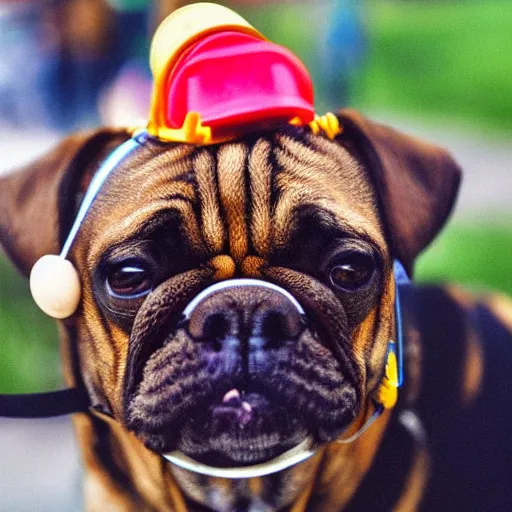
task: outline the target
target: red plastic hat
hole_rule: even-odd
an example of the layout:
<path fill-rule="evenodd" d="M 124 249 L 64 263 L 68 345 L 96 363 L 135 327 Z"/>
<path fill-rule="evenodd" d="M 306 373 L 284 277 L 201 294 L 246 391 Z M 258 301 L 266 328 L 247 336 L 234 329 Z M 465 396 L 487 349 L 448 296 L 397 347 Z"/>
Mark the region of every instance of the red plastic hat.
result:
<path fill-rule="evenodd" d="M 235 125 L 248 125 L 276 121 L 285 124 L 297 116 L 305 125 L 314 118 L 312 83 L 307 71 L 300 61 L 288 50 L 272 43 L 263 41 L 252 36 L 231 31 L 206 36 L 184 55 L 168 77 L 167 94 L 167 121 L 170 127 L 177 128 L 183 126 L 187 112 L 194 111 L 199 113 L 203 123 L 214 129 L 225 129 Z"/>
<path fill-rule="evenodd" d="M 213 4 L 195 4 L 177 11 L 166 19 L 156 33 L 152 44 L 151 59 L 154 82 L 153 97 L 148 132 L 164 140 L 204 144 L 215 143 L 235 138 L 244 132 L 285 123 L 308 124 L 314 119 L 313 86 L 307 69 L 291 51 L 268 41 L 230 9 Z"/>

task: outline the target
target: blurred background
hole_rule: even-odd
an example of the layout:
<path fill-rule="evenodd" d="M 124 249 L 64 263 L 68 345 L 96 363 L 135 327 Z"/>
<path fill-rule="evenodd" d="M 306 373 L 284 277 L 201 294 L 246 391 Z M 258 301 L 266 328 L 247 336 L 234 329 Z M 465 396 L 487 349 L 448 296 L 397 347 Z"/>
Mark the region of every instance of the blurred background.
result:
<path fill-rule="evenodd" d="M 315 84 L 318 113 L 346 106 L 358 108 L 367 115 L 408 132 L 425 137 L 450 149 L 465 171 L 462 193 L 449 226 L 419 260 L 416 276 L 419 281 L 456 281 L 476 290 L 497 289 L 512 296 L 512 4 L 511 0 L 361 0 L 273 1 L 241 0 L 222 3 L 236 9 L 269 38 L 292 49 L 307 64 Z M 0 173 L 7 172 L 36 157 L 69 132 L 105 124 L 136 124 L 147 115 L 151 81 L 147 60 L 151 34 L 165 14 L 188 2 L 165 0 L 151 2 L 147 0 L 0 0 Z M 38 498 L 38 510 L 79 510 L 79 469 L 68 419 L 37 422 L 2 420 L 0 424 L 0 448 L 5 464 L 0 465 L 0 510 L 33 510 L 33 498 Z M 61 386 L 56 329 L 52 322 L 36 309 L 28 293 L 28 286 L 0 252 L 0 393 L 45 391 Z M 19 473 L 10 465 L 15 457 Z"/>

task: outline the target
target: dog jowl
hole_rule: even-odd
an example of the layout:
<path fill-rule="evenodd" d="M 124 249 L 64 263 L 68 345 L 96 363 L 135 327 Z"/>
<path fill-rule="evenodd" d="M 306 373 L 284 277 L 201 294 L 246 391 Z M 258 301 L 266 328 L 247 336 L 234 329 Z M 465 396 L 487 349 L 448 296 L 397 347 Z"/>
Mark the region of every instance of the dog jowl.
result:
<path fill-rule="evenodd" d="M 182 510 L 198 501 L 214 510 L 277 510 L 293 504 L 313 510 L 341 510 L 356 493 L 394 416 L 388 411 L 352 445 L 338 445 L 334 441 L 357 430 L 367 417 L 370 403 L 384 376 L 388 342 L 395 336 L 393 259 L 398 258 L 410 272 L 415 258 L 440 229 L 453 206 L 460 171 L 446 152 L 369 121 L 353 111 L 338 114 L 343 131 L 333 142 L 302 127 L 285 127 L 210 146 L 161 143 L 149 137 L 140 138 L 140 146 L 121 163 L 105 184 L 81 227 L 70 256 L 80 275 L 83 295 L 77 313 L 60 323 L 67 383 L 86 389 L 94 409 L 76 417 L 76 425 L 86 463 L 89 509 L 112 503 L 124 509 Z M 1 240 L 7 252 L 20 269 L 26 273 L 41 254 L 57 252 L 68 233 L 83 194 L 103 158 L 129 137 L 128 132 L 104 130 L 67 139 L 57 149 L 24 171 L 3 179 L 1 190 Z M 312 459 L 285 472 L 255 481 L 221 482 L 175 470 L 159 455 L 176 449 L 198 461 L 216 466 L 240 467 L 268 461 L 304 441 L 318 452 Z M 217 287 L 183 314 L 195 297 L 213 284 L 250 277 L 247 286 Z M 409 489 L 415 507 L 423 494 Z M 33 222 L 36 211 L 46 222 Z"/>

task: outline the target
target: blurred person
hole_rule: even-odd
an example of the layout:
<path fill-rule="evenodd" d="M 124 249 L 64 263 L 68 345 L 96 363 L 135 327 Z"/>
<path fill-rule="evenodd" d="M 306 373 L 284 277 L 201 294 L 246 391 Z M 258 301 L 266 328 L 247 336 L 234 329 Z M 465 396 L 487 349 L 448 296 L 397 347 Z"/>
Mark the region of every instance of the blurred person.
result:
<path fill-rule="evenodd" d="M 320 77 L 324 86 L 323 88 L 326 105 L 348 106 L 351 100 L 351 85 L 354 75 L 359 69 L 363 61 L 366 51 L 366 41 L 363 23 L 363 9 L 362 0 L 332 0 L 329 13 L 326 18 L 328 24 L 320 26 L 326 29 L 319 33 L 318 39 L 320 44 Z"/>
<path fill-rule="evenodd" d="M 3 50 L 0 62 L 0 123 L 7 125 L 25 126 L 36 121 L 44 120 L 44 108 L 40 95 L 34 93 L 34 86 L 37 82 L 40 73 L 42 56 L 37 37 L 37 25 L 40 13 L 38 4 L 34 2 L 26 2 L 22 3 L 0 4 L 0 46 Z"/>
<path fill-rule="evenodd" d="M 152 83 L 151 74 L 145 60 L 134 58 L 126 62 L 120 69 L 114 80 L 103 91 L 99 97 L 99 111 L 102 125 L 119 126 L 143 126 L 146 122 L 147 113 L 149 108 Z"/>
<path fill-rule="evenodd" d="M 42 86 L 52 123 L 55 127 L 67 130 L 79 127 L 95 126 L 98 122 L 97 100 L 99 92 L 120 66 L 120 55 L 116 43 L 117 39 L 115 34 L 116 28 L 111 8 L 104 0 L 53 0 L 45 4 L 41 25 L 42 37 L 45 44 L 46 62 L 45 71 L 42 77 Z"/>

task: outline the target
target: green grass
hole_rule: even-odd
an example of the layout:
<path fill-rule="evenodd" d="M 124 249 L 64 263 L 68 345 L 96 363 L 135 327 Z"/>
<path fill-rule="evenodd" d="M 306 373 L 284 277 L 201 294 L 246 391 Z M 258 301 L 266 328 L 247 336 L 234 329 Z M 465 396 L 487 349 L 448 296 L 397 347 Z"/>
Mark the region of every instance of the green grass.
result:
<path fill-rule="evenodd" d="M 467 0 L 455 2 L 392 2 L 379 0 L 370 3 L 368 11 L 369 19 L 370 51 L 365 74 L 361 79 L 356 103 L 367 108 L 391 109 L 435 116 L 447 117 L 494 127 L 512 129 L 512 2 L 508 0 Z"/>
<path fill-rule="evenodd" d="M 465 224 L 455 223 L 448 226 L 420 258 L 416 267 L 416 277 L 417 281 L 458 282 L 476 290 L 491 289 L 499 290 L 512 296 L 512 228 L 481 223 L 477 224 Z"/>
<path fill-rule="evenodd" d="M 28 282 L 17 273 L 0 253 L 0 351 L 2 355 L 0 359 L 0 393 L 29 392 L 48 390 L 58 387 L 60 383 L 60 377 L 58 355 L 57 331 L 54 322 L 43 314 L 33 302 L 28 289 Z"/>

